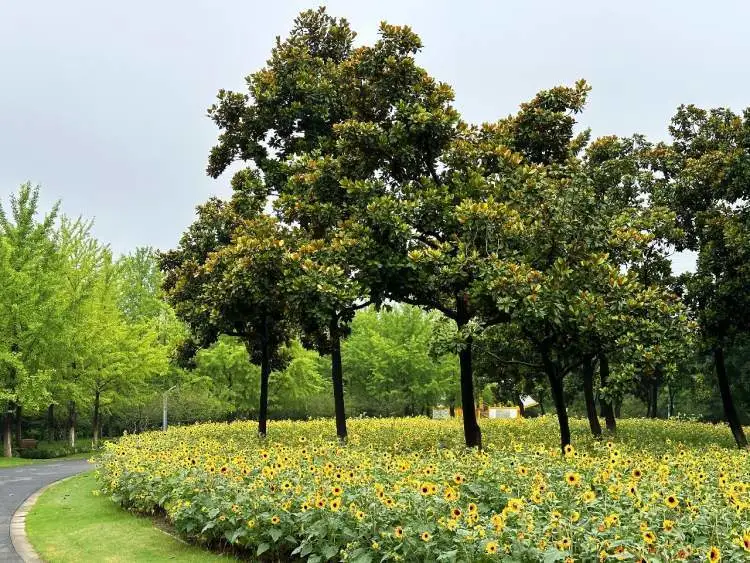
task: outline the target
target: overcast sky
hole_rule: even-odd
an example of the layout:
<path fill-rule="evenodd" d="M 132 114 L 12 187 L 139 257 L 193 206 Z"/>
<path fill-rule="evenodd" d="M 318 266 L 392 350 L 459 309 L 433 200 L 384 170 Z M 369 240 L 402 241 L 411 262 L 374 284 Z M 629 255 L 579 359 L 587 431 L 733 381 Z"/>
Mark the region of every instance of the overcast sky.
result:
<path fill-rule="evenodd" d="M 127 2 L 0 0 L 0 196 L 3 200 L 25 180 L 41 185 L 45 204 L 61 198 L 65 213 L 95 218 L 95 235 L 118 252 L 128 252 L 137 246 L 172 247 L 193 218 L 194 207 L 212 195 L 227 195 L 229 178 L 209 179 L 204 171 L 209 150 L 218 133 L 205 113 L 220 88 L 243 90 L 245 76 L 264 65 L 276 35 L 285 35 L 299 10 L 319 6 L 320 2 L 225 0 L 131 0 Z M 455 88 L 458 107 L 469 122 L 491 121 L 511 113 L 540 89 L 585 78 L 594 87 L 582 123 L 592 128 L 594 135 L 643 133 L 652 139 L 664 139 L 668 120 L 679 103 L 740 108 L 750 105 L 750 1 L 534 1 L 326 1 L 330 14 L 347 17 L 363 42 L 374 40 L 380 20 L 412 26 L 425 42 L 419 63 Z M 676 263 L 680 270 L 690 263 L 689 258 Z"/>

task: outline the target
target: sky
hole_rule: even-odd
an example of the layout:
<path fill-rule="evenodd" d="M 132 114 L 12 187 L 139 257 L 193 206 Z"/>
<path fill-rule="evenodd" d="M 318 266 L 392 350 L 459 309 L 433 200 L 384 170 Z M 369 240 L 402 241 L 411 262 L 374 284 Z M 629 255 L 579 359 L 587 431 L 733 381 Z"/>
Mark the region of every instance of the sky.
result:
<path fill-rule="evenodd" d="M 376 39 L 379 21 L 412 26 L 425 43 L 419 61 L 432 75 L 454 86 L 456 105 L 468 122 L 490 122 L 513 113 L 539 90 L 585 78 L 593 88 L 581 123 L 595 135 L 643 133 L 653 140 L 666 139 L 668 120 L 681 102 L 708 107 L 725 106 L 738 110 L 750 105 L 750 32 L 750 1 L 647 1 L 432 1 L 400 0 L 311 2 L 231 0 L 131 0 L 122 3 L 97 0 L 0 0 L 0 200 L 4 201 L 25 181 L 41 185 L 43 206 L 61 199 L 63 213 L 95 219 L 94 234 L 120 254 L 141 246 L 171 249 L 194 217 L 194 207 L 213 195 L 228 196 L 229 174 L 214 180 L 204 174 L 208 154 L 219 133 L 205 113 L 220 89 L 244 90 L 244 77 L 264 66 L 277 35 L 286 35 L 297 12 L 324 4 L 332 15 L 347 17 L 362 43 Z M 676 257 L 676 270 L 691 268 L 691 256 Z"/>

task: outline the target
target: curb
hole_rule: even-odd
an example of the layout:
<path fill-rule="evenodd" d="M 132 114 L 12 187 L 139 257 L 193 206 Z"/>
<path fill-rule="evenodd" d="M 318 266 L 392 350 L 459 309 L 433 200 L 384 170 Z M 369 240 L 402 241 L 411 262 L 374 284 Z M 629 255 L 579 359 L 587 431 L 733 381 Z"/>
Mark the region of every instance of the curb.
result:
<path fill-rule="evenodd" d="M 41 488 L 28 497 L 16 511 L 11 518 L 10 529 L 11 543 L 20 558 L 26 563 L 44 563 L 29 541 L 27 536 L 25 527 L 26 521 L 26 516 L 41 495 L 49 488 L 78 475 L 78 473 L 53 482 Z"/>

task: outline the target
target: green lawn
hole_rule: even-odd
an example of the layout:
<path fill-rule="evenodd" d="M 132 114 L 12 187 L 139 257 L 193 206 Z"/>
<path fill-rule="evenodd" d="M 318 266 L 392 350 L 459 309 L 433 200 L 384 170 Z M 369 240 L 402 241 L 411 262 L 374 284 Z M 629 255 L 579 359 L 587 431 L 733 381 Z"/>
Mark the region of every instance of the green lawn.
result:
<path fill-rule="evenodd" d="M 29 540 L 44 560 L 51 562 L 72 562 L 90 561 L 123 563 L 175 561 L 200 563 L 204 562 L 233 561 L 231 557 L 209 553 L 197 547 L 185 544 L 155 527 L 150 519 L 135 516 L 119 508 L 107 498 L 93 495 L 92 491 L 97 487 L 93 472 L 89 472 L 70 479 L 52 487 L 43 493 L 27 517 L 26 524 Z"/>

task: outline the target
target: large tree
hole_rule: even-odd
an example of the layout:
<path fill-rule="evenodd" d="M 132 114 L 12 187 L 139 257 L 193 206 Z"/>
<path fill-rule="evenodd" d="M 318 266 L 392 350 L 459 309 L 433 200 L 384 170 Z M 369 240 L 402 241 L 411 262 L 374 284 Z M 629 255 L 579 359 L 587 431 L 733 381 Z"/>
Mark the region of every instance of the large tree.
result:
<path fill-rule="evenodd" d="M 434 172 L 441 144 L 449 137 L 457 119 L 454 111 L 447 105 L 453 93 L 415 64 L 414 56 L 422 44 L 410 28 L 381 25 L 379 39 L 372 45 L 354 48 L 354 34 L 346 20 L 333 18 L 322 9 L 301 13 L 287 39 L 278 39 L 266 67 L 247 77 L 248 93 L 219 92 L 219 101 L 209 112 L 222 133 L 209 158 L 208 173 L 216 178 L 235 161 L 246 162 L 265 179 L 253 193 L 262 202 L 273 196 L 275 210 L 283 223 L 300 225 L 300 237 L 307 242 L 299 248 L 305 275 L 298 280 L 298 290 L 308 304 L 301 322 L 309 342 L 316 343 L 320 351 L 331 354 L 337 433 L 341 440 L 346 439 L 341 341 L 355 312 L 369 301 L 380 302 L 399 281 L 403 255 L 408 231 L 393 228 L 387 217 L 394 210 L 392 205 L 379 205 L 388 190 L 399 190 L 408 179 Z M 250 171 L 242 171 L 234 179 L 238 188 Z M 363 180 L 382 178 L 375 184 L 363 184 Z M 363 146 L 374 135 L 376 142 Z"/>
<path fill-rule="evenodd" d="M 0 295 L 0 405 L 3 409 L 3 448 L 5 456 L 12 456 L 11 438 L 13 417 L 22 406 L 32 410 L 47 405 L 49 394 L 49 386 L 53 368 L 52 360 L 60 343 L 56 337 L 62 330 L 62 313 L 60 303 L 61 262 L 54 229 L 57 216 L 57 206 L 42 217 L 38 218 L 39 189 L 25 183 L 10 199 L 10 210 L 0 207 L 0 276 L 3 280 Z"/>
<path fill-rule="evenodd" d="M 750 332 L 750 252 L 750 108 L 739 114 L 725 108 L 706 110 L 691 106 L 681 106 L 672 120 L 669 130 L 673 139 L 672 143 L 657 145 L 652 152 L 653 166 L 661 177 L 654 194 L 673 209 L 684 235 L 675 241 L 678 247 L 698 251 L 696 273 L 684 276 L 686 299 L 699 325 L 705 348 L 712 353 L 725 416 L 738 446 L 746 449 L 748 445 L 732 395 L 732 388 L 725 364 L 726 350 L 734 346 L 738 339 Z"/>
<path fill-rule="evenodd" d="M 268 386 L 273 362 L 279 358 L 278 350 L 289 339 L 292 315 L 290 295 L 297 262 L 292 257 L 289 249 L 291 234 L 276 219 L 260 212 L 258 206 L 238 196 L 229 204 L 213 201 L 199 209 L 199 217 L 183 236 L 178 249 L 163 255 L 162 263 L 166 273 L 165 287 L 178 315 L 188 324 L 201 346 L 211 345 L 220 334 L 239 337 L 245 344 L 252 361 L 261 366 L 258 420 L 258 433 L 263 437 L 267 433 Z"/>

